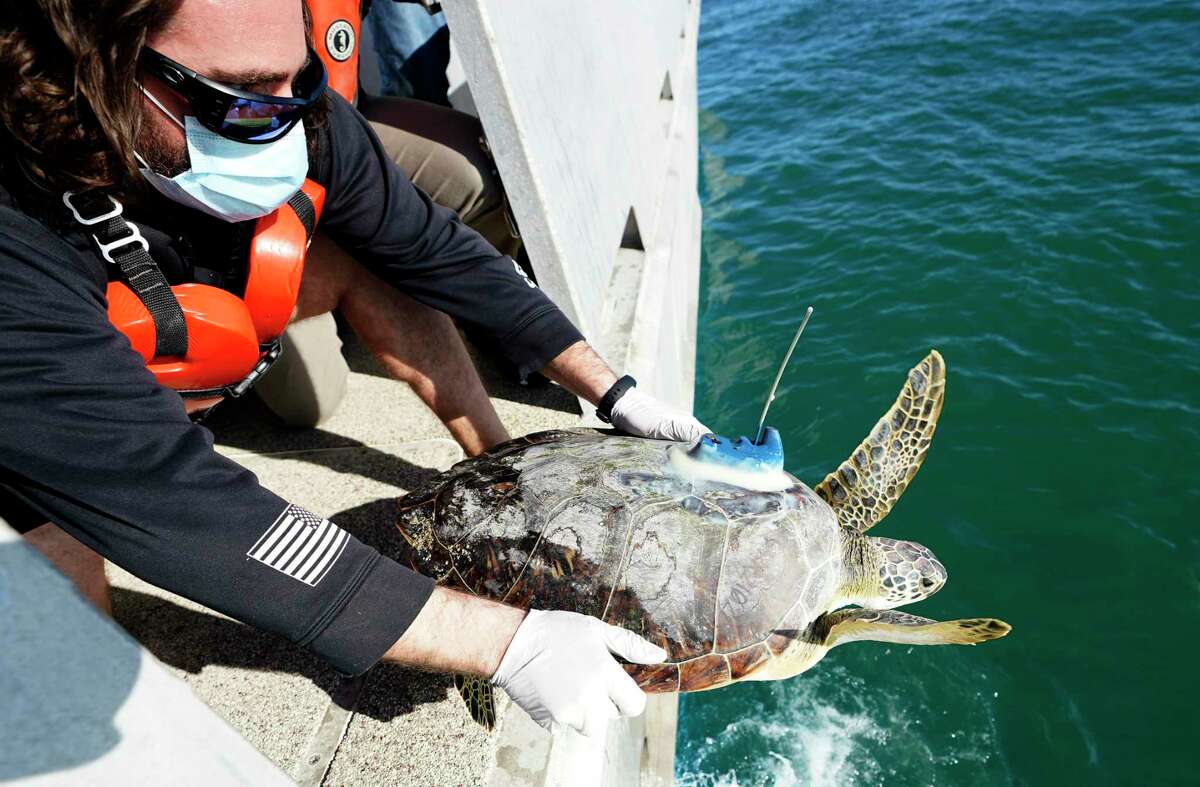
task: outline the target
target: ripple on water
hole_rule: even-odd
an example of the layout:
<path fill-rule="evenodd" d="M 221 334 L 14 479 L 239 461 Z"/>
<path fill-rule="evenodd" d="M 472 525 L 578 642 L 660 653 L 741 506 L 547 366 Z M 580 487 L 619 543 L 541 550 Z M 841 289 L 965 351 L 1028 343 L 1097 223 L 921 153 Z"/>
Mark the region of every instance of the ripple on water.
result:
<path fill-rule="evenodd" d="M 1193 711 L 1177 687 L 1144 676 L 1189 673 L 1196 643 L 1179 623 L 1200 608 L 1194 509 L 1200 497 L 1194 457 L 1200 456 L 1200 130 L 1200 14 L 1191 0 L 1021 0 L 1005 3 L 941 0 L 924 3 L 704 0 L 700 56 L 701 152 L 704 263 L 697 366 L 697 414 L 712 427 L 732 434 L 753 425 L 777 361 L 805 305 L 817 307 L 770 418 L 784 432 L 788 467 L 810 483 L 837 465 L 891 401 L 905 371 L 932 346 L 942 351 L 949 365 L 946 411 L 929 462 L 886 526 L 929 543 L 952 568 L 956 582 L 918 615 L 976 605 L 1021 623 L 1015 635 L 993 646 L 897 658 L 872 645 L 842 649 L 801 679 L 684 697 L 678 757 L 681 784 L 1068 782 L 1086 777 L 1130 782 L 1177 781 L 1192 769 L 1187 731 L 1173 721 Z M 987 667 L 998 701 L 969 670 Z M 1145 630 L 1164 640 L 1146 664 Z M 1136 622 L 1113 633 L 1113 616 Z"/>

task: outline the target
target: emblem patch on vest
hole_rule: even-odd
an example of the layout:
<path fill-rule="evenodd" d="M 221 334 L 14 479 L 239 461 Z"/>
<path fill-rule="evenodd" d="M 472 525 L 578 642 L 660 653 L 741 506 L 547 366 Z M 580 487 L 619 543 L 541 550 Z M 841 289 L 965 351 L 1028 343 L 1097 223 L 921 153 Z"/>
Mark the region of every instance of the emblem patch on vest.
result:
<path fill-rule="evenodd" d="M 354 28 L 347 20 L 340 19 L 333 22 L 327 29 L 325 36 L 326 49 L 335 60 L 342 62 L 350 58 L 354 52 L 356 42 Z"/>

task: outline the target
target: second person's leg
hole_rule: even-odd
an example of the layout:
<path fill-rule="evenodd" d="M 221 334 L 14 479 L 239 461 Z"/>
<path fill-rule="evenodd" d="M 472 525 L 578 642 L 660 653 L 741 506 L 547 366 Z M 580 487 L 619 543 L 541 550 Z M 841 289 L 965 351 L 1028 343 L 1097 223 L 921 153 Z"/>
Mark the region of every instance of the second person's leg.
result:
<path fill-rule="evenodd" d="M 369 120 L 391 158 L 414 183 L 438 203 L 450 208 L 501 252 L 518 260 L 521 244 L 508 217 L 507 202 L 491 156 L 484 144 L 482 127 L 475 117 L 441 106 L 415 100 L 362 95 L 360 109 Z M 311 427 L 332 414 L 345 390 L 346 367 L 336 355 L 341 347 L 331 319 L 321 324 L 313 321 L 302 330 L 290 328 L 284 342 L 288 349 L 258 391 L 259 398 L 289 425 Z M 499 435 L 495 429 L 484 429 L 483 435 Z M 390 329 L 386 326 L 374 326 L 376 331 Z"/>
<path fill-rule="evenodd" d="M 392 377 L 405 382 L 440 419 L 470 457 L 509 439 L 453 321 L 442 313 L 417 302 L 372 274 L 321 232 L 317 233 L 309 250 L 295 316 L 296 321 L 337 309 Z"/>

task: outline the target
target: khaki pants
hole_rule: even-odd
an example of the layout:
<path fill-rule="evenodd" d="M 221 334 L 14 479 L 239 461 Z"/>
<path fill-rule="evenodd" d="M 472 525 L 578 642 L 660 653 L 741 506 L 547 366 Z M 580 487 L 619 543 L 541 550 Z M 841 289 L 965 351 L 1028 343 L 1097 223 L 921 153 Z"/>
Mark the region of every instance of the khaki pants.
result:
<path fill-rule="evenodd" d="M 463 221 L 477 231 L 499 251 L 516 258 L 520 243 L 509 220 L 505 195 L 493 160 L 485 146 L 483 129 L 478 119 L 470 115 L 437 105 L 409 99 L 374 97 L 361 103 L 360 110 L 369 121 L 390 156 L 412 181 L 436 202 L 457 212 Z"/>
<path fill-rule="evenodd" d="M 359 109 L 369 121 L 388 154 L 417 187 L 426 192 L 436 202 L 457 212 L 463 221 L 484 236 L 498 251 L 516 258 L 521 243 L 511 224 L 505 196 L 491 156 L 485 146 L 482 126 L 477 118 L 442 106 L 409 99 L 364 96 Z M 327 313 L 290 326 L 283 336 L 284 353 L 272 370 L 254 389 L 261 400 L 288 425 L 311 428 L 332 415 L 344 394 L 348 370 L 340 352 L 341 344 L 332 315 Z"/>

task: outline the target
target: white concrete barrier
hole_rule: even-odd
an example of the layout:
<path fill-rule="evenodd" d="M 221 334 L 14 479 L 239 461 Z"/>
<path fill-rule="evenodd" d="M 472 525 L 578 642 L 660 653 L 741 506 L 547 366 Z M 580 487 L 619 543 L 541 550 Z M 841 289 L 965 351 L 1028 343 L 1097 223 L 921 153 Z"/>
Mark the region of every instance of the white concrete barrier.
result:
<path fill-rule="evenodd" d="M 643 388 L 689 409 L 692 401 L 700 228 L 696 175 L 695 51 L 699 1 L 563 3 L 555 0 L 445 0 L 443 9 L 539 282 L 618 369 L 638 376 Z"/>
<path fill-rule="evenodd" d="M 167 673 L 150 654 L 81 597 L 71 584 L 0 519 L 0 764 L 0 783 L 16 782 L 22 785 L 196 785 L 291 785 L 291 781 L 200 701 L 185 684 Z"/>
<path fill-rule="evenodd" d="M 603 3 L 565 3 L 554 0 L 443 0 L 453 41 L 540 285 L 566 311 L 616 371 L 634 374 L 642 389 L 690 411 L 693 402 L 701 224 L 697 188 L 696 45 L 699 17 L 699 0 L 614 0 Z M 497 739 L 495 766 L 489 775 L 489 785 L 656 785 L 672 783 L 677 697 L 654 697 L 644 718 L 612 724 L 605 739 L 589 740 L 565 733 L 552 738 L 535 727 L 519 709 L 509 708 Z M 585 423 L 597 423 L 584 403 Z"/>

